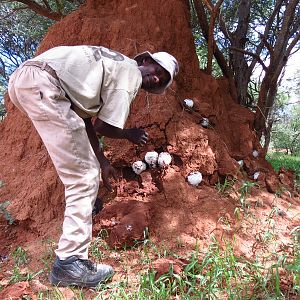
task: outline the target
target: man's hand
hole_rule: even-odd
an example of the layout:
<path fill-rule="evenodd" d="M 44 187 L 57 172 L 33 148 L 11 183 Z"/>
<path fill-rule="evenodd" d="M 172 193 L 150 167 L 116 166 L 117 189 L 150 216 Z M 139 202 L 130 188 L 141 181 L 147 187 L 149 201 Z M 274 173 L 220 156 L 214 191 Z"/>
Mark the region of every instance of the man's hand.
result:
<path fill-rule="evenodd" d="M 130 129 L 126 129 L 126 133 L 127 139 L 133 143 L 141 146 L 146 144 L 148 140 L 148 133 L 144 130 L 140 128 L 132 128 Z"/>
<path fill-rule="evenodd" d="M 116 139 L 126 139 L 137 145 L 144 145 L 147 143 L 148 139 L 148 135 L 145 130 L 141 129 L 142 128 L 121 129 L 111 125 L 97 118 L 95 122 L 94 127 L 95 131 L 100 135 Z"/>
<path fill-rule="evenodd" d="M 105 186 L 111 193 L 113 190 L 112 186 L 110 183 L 109 178 L 112 177 L 116 180 L 118 179 L 117 171 L 111 166 L 109 162 L 105 162 L 107 163 L 100 163 L 102 179 L 104 187 Z"/>

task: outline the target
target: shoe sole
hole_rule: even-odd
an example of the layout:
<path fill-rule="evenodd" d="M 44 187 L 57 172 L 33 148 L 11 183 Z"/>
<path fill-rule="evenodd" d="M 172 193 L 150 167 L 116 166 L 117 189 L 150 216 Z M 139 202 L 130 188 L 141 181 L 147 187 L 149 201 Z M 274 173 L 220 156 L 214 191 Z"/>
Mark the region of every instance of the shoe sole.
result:
<path fill-rule="evenodd" d="M 62 281 L 57 278 L 51 273 L 50 272 L 49 280 L 51 284 L 60 287 L 75 286 L 79 287 L 88 288 L 95 288 L 101 282 L 105 282 L 111 278 L 112 278 L 113 274 L 108 275 L 105 279 L 99 281 L 91 282 L 88 283 L 74 280 L 70 281 L 66 280 Z"/>

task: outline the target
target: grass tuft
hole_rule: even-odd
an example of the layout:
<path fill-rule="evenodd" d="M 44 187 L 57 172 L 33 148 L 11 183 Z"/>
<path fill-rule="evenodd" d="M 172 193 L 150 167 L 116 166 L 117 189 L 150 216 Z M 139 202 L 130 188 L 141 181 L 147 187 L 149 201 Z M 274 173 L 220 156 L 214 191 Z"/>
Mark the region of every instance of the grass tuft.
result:
<path fill-rule="evenodd" d="M 291 169 L 295 171 L 297 183 L 298 182 L 299 184 L 300 180 L 300 156 L 294 156 L 281 153 L 268 153 L 267 157 L 266 158 L 272 165 L 274 169 L 278 172 L 281 167 L 283 167 L 287 169 Z"/>

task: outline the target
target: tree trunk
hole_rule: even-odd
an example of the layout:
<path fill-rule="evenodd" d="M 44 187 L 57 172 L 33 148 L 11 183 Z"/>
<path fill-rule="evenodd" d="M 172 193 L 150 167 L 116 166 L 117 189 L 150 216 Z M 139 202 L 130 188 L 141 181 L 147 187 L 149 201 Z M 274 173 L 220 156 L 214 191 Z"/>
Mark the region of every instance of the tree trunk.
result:
<path fill-rule="evenodd" d="M 267 154 L 269 147 L 271 139 L 271 133 L 274 120 L 275 119 L 270 119 L 268 122 L 268 126 L 266 128 L 264 132 L 264 137 L 263 154 L 265 156 Z"/>
<path fill-rule="evenodd" d="M 233 69 L 235 81 L 236 90 L 237 90 L 238 103 L 246 107 L 248 103 L 248 86 L 250 78 L 249 68 L 243 52 L 232 50 L 231 53 L 231 62 Z M 250 0 L 241 0 L 239 5 L 238 12 L 238 25 L 236 30 L 233 35 L 232 42 L 232 47 L 235 49 L 245 49 L 247 39 L 247 35 L 249 23 L 250 13 Z"/>
<path fill-rule="evenodd" d="M 233 73 L 221 51 L 219 49 L 214 40 L 213 42 L 213 52 L 215 59 L 216 57 L 217 62 L 220 67 L 223 74 L 228 80 L 229 84 L 230 93 L 233 99 L 237 102 L 237 93 L 236 86 L 235 86 Z M 207 42 L 208 42 L 209 36 L 209 27 L 203 4 L 201 0 L 194 0 L 194 3 L 198 20 L 200 26 L 204 37 Z"/>
<path fill-rule="evenodd" d="M 261 89 L 259 94 L 259 98 L 255 115 L 254 126 L 258 136 L 260 139 L 265 129 L 270 110 L 273 107 L 276 95 L 278 83 L 278 79 L 283 69 L 286 65 L 289 56 L 294 45 L 298 42 L 300 37 L 299 28 L 299 18 L 292 27 L 295 17 L 296 5 L 299 4 L 299 0 L 292 0 L 287 3 L 286 10 L 284 11 L 282 25 L 278 34 L 275 44 L 273 48 L 269 45 L 268 45 L 270 53 L 270 63 L 267 71 L 262 83 Z M 293 35 L 293 41 L 290 40 Z"/>
<path fill-rule="evenodd" d="M 211 13 L 209 28 L 208 41 L 208 46 L 207 63 L 207 72 L 210 76 L 212 73 L 212 63 L 214 48 L 214 39 L 213 34 L 215 23 L 215 16 L 213 10 Z"/>
<path fill-rule="evenodd" d="M 205 4 L 210 12 L 210 19 L 208 31 L 208 41 L 207 39 L 208 45 L 207 64 L 207 72 L 210 76 L 212 73 L 212 63 L 214 51 L 214 48 L 216 45 L 214 38 L 214 33 L 215 21 L 219 14 L 220 7 L 223 1 L 224 0 L 218 0 L 217 4 L 214 6 L 210 0 L 203 0 Z"/>

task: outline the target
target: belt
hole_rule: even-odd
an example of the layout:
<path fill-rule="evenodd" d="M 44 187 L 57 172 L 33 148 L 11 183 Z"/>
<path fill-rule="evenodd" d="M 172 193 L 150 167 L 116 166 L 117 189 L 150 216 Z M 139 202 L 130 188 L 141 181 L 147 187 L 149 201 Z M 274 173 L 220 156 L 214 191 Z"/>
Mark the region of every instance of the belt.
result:
<path fill-rule="evenodd" d="M 53 77 L 58 80 L 60 80 L 59 79 L 54 69 L 49 66 L 46 62 L 36 61 L 27 61 L 22 65 L 25 66 L 34 66 L 38 67 L 42 70 L 44 70 L 50 74 Z"/>

